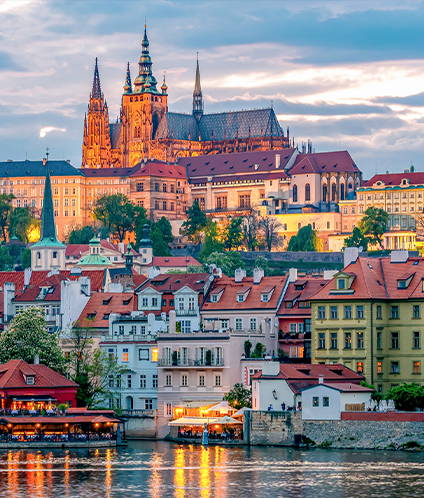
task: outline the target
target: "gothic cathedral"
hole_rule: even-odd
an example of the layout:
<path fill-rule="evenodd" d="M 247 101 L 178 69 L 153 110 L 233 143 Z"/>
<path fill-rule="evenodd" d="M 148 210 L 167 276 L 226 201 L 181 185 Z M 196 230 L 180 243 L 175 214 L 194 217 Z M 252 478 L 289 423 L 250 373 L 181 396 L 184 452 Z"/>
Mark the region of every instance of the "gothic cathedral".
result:
<path fill-rule="evenodd" d="M 132 84 L 129 62 L 127 68 L 120 112 L 116 123 L 109 123 L 108 106 L 101 89 L 97 57 L 95 63 L 93 83 L 87 113 L 84 120 L 84 131 L 82 153 L 82 167 L 96 168 L 119 167 L 131 167 L 145 159 L 156 159 L 171 162 L 177 161 L 181 157 L 223 153 L 286 148 L 290 146 L 289 133 L 285 136 L 272 108 L 209 114 L 205 114 L 200 79 L 199 61 L 197 62 L 192 114 L 185 114 L 169 112 L 167 102 L 168 97 L 165 77 L 159 91 L 157 81 L 152 72 L 152 62 L 149 53 L 149 43 L 145 26 L 138 74 Z"/>

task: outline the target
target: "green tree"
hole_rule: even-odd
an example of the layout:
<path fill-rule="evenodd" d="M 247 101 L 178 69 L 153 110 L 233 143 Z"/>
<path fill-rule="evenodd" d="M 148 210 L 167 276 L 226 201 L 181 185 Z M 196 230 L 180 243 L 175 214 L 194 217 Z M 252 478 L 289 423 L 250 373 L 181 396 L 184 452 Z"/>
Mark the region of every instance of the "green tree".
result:
<path fill-rule="evenodd" d="M 8 270 L 12 270 L 14 265 L 16 261 L 16 258 L 12 255 L 11 255 L 8 247 L 4 245 L 0 245 L 0 271 Z"/>
<path fill-rule="evenodd" d="M 365 211 L 364 215 L 357 225 L 363 235 L 369 239 L 370 243 L 374 245 L 378 244 L 382 249 L 383 234 L 386 230 L 388 218 L 388 213 L 382 209 L 374 207 L 370 207 Z"/>
<path fill-rule="evenodd" d="M 280 234 L 282 226 L 275 217 L 269 216 L 265 216 L 260 219 L 259 224 L 259 230 L 264 244 L 266 248 L 266 250 L 270 251 L 274 248 L 280 248 L 283 242 L 283 239 Z"/>
<path fill-rule="evenodd" d="M 163 234 L 161 230 L 156 223 L 154 227 L 150 233 L 150 237 L 152 241 L 153 255 L 156 256 L 170 256 L 170 250 L 169 245 L 165 239 Z"/>
<path fill-rule="evenodd" d="M 411 384 L 403 383 L 403 384 L 393 387 L 386 393 L 385 398 L 386 400 L 393 399 L 395 406 L 398 410 L 413 411 L 417 408 L 424 409 L 424 387 L 416 384 Z"/>
<path fill-rule="evenodd" d="M 244 242 L 246 246 L 248 251 L 254 251 L 258 244 L 258 233 L 259 223 L 257 215 L 257 211 L 252 207 L 248 213 L 244 216 L 243 221 L 243 228 Z"/>
<path fill-rule="evenodd" d="M 297 235 L 291 237 L 288 246 L 288 251 L 300 252 L 303 251 L 316 251 L 317 238 L 315 230 L 313 230 L 310 224 L 299 230 Z"/>
<path fill-rule="evenodd" d="M 344 247 L 362 247 L 366 252 L 368 245 L 368 238 L 363 235 L 361 231 L 357 226 L 353 230 L 352 235 L 344 240 Z"/>
<path fill-rule="evenodd" d="M 139 249 L 139 243 L 143 238 L 143 229 L 145 224 L 147 224 L 151 227 L 152 226 L 151 222 L 147 218 L 147 212 L 145 208 L 141 206 L 135 206 L 134 233 L 135 231 L 135 247 Z"/>
<path fill-rule="evenodd" d="M 207 271 L 210 264 L 214 264 L 222 270 L 225 275 L 232 276 L 234 275 L 236 269 L 240 268 L 244 269 L 245 265 L 241 258 L 240 254 L 237 252 L 228 251 L 230 252 L 221 253 L 215 252 L 210 255 L 207 259 L 205 263 L 205 271 Z"/>
<path fill-rule="evenodd" d="M 378 402 L 382 399 L 382 395 L 381 394 L 377 392 L 374 385 L 368 384 L 367 382 L 363 381 L 359 383 L 361 386 L 369 388 L 374 390 L 374 393 L 371 394 L 371 398 L 376 401 Z"/>
<path fill-rule="evenodd" d="M 251 390 L 245 387 L 242 383 L 238 383 L 234 385 L 232 390 L 224 396 L 225 400 L 228 401 L 229 405 L 235 409 L 239 410 L 244 407 L 251 408 L 252 406 L 252 395 Z"/>
<path fill-rule="evenodd" d="M 214 251 L 220 253 L 223 249 L 223 245 L 220 241 L 219 236 L 219 231 L 218 226 L 216 222 L 212 221 L 212 219 L 208 219 L 207 224 L 204 230 L 205 235 L 201 251 L 199 256 L 201 261 L 205 261 Z"/>
<path fill-rule="evenodd" d="M 188 209 L 187 214 L 187 219 L 182 225 L 182 234 L 188 237 L 188 239 L 198 244 L 201 244 L 202 233 L 207 223 L 207 219 L 206 215 L 200 208 L 199 204 L 197 200 L 195 200 L 192 206 Z"/>
<path fill-rule="evenodd" d="M 8 226 L 9 238 L 15 235 L 20 241 L 27 243 L 29 242 L 28 238 L 28 234 L 32 225 L 35 225 L 40 222 L 32 216 L 29 208 L 18 207 L 10 211 L 9 218 L 9 228 Z"/>
<path fill-rule="evenodd" d="M 96 200 L 93 206 L 93 215 L 95 219 L 99 221 L 106 230 L 111 234 L 116 234 L 121 242 L 125 239 L 126 234 L 134 231 L 135 219 L 137 210 L 135 205 L 124 195 L 119 193 L 111 195 L 106 194 L 96 199 Z"/>
<path fill-rule="evenodd" d="M 90 408 L 94 406 L 108 406 L 107 399 L 120 399 L 121 386 L 120 377 L 126 370 L 119 366 L 115 357 L 95 347 L 90 329 L 86 327 L 82 327 L 76 322 L 69 336 L 63 339 L 63 347 L 69 354 L 67 361 L 67 365 L 69 373 L 71 379 L 78 384 L 77 399 L 78 406 L 86 406 Z M 114 379 L 113 388 L 109 381 L 112 377 Z"/>
<path fill-rule="evenodd" d="M 243 227 L 242 229 L 243 217 L 235 217 L 230 219 L 225 228 L 223 233 L 224 247 L 225 249 L 230 250 L 238 248 L 242 243 L 244 235 L 243 234 Z"/>
<path fill-rule="evenodd" d="M 109 234 L 107 230 L 103 227 L 96 228 L 90 225 L 84 226 L 76 226 L 70 233 L 68 239 L 68 244 L 88 244 L 93 237 L 98 236 L 102 239 L 107 238 Z"/>
<path fill-rule="evenodd" d="M 257 343 L 255 346 L 255 348 L 252 354 L 252 358 L 262 358 L 265 352 L 266 348 L 262 343 Z"/>
<path fill-rule="evenodd" d="M 255 263 L 254 268 L 260 268 L 264 271 L 264 275 L 267 276 L 269 276 L 271 272 L 269 266 L 268 260 L 264 257 L 263 256 L 259 256 L 256 260 Z"/>
<path fill-rule="evenodd" d="M 173 242 L 174 238 L 173 234 L 172 233 L 172 227 L 169 221 L 163 216 L 155 223 L 155 228 L 158 228 L 161 232 L 164 240 L 167 244 L 171 244 Z"/>
<path fill-rule="evenodd" d="M 0 334 L 0 363 L 5 363 L 11 359 L 22 359 L 29 363 L 33 363 L 35 355 L 38 355 L 40 362 L 50 368 L 63 374 L 66 372 L 65 361 L 62 351 L 59 346 L 57 334 L 50 334 L 47 329 L 44 311 L 40 308 L 36 307 L 32 307 L 20 312 L 11 320 L 7 330 Z"/>
<path fill-rule="evenodd" d="M 25 248 L 22 252 L 21 259 L 21 265 L 22 269 L 25 269 L 31 267 L 31 253 L 30 249 Z"/>
<path fill-rule="evenodd" d="M 250 359 L 251 353 L 252 344 L 250 340 L 246 340 L 244 343 L 244 347 L 245 357 Z"/>
<path fill-rule="evenodd" d="M 12 200 L 16 197 L 12 194 L 0 194 L 0 226 L 1 232 L 4 242 L 8 241 L 7 240 L 7 230 L 9 223 L 10 213 L 13 211 Z"/>

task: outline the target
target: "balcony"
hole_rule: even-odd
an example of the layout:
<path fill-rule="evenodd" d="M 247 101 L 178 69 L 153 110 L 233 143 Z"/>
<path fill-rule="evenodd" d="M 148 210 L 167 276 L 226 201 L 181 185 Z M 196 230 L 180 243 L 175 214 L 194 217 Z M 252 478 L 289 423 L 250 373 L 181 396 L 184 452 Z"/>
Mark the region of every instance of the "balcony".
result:
<path fill-rule="evenodd" d="M 142 335 L 138 334 L 139 335 L 133 334 L 135 335 L 129 334 L 115 334 L 111 335 L 101 336 L 101 342 L 151 342 L 156 340 L 156 335 L 146 334 Z"/>
<path fill-rule="evenodd" d="M 224 363 L 222 359 L 212 361 L 208 363 L 204 360 L 197 360 L 187 359 L 185 360 L 179 359 L 175 362 L 171 359 L 159 359 L 157 363 L 157 367 L 211 367 L 224 366 Z"/>
<path fill-rule="evenodd" d="M 197 316 L 198 314 L 198 310 L 184 309 L 177 309 L 176 312 L 176 316 Z"/>
<path fill-rule="evenodd" d="M 122 411 L 122 415 L 124 416 L 128 416 L 144 418 L 154 418 L 156 414 L 156 410 L 140 409 L 123 409 Z"/>

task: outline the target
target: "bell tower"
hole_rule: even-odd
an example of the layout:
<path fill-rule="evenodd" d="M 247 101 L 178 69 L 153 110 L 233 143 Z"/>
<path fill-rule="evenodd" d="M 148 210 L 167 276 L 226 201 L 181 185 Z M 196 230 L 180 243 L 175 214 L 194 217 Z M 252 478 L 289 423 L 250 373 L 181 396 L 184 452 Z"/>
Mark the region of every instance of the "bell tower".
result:
<path fill-rule="evenodd" d="M 98 66 L 98 60 L 96 57 L 92 89 L 89 100 L 88 111 L 85 116 L 84 121 L 84 130 L 82 160 L 82 167 L 97 168 L 105 168 L 110 167 L 111 159 L 111 145 L 109 119 L 107 103 L 101 90 L 100 80 Z"/>

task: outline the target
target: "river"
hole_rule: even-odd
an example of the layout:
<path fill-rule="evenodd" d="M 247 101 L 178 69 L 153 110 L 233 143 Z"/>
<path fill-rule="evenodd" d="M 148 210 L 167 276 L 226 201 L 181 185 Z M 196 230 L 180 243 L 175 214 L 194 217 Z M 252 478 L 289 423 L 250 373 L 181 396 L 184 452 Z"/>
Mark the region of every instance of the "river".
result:
<path fill-rule="evenodd" d="M 354 498 L 359 497 L 421 497 L 424 493 L 424 453 L 358 451 L 313 449 L 307 451 L 275 447 L 220 447 L 182 446 L 166 442 L 151 442 L 140 441 L 129 443 L 127 447 L 116 449 L 68 450 L 20 450 L 0 451 L 0 498 L 47 497 L 134 498 L 138 497 L 159 498 L 233 498 L 304 497 L 319 498 L 323 496 Z"/>

